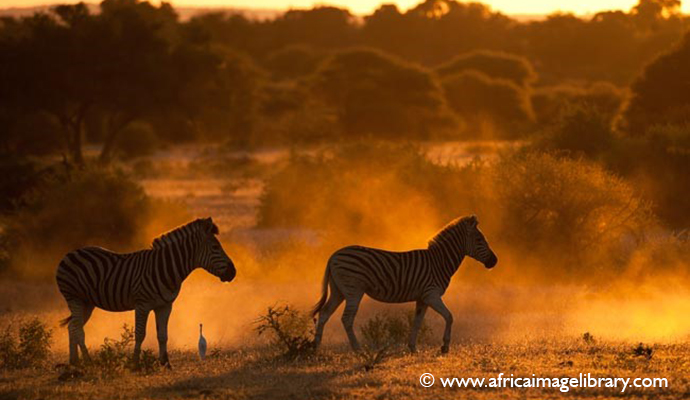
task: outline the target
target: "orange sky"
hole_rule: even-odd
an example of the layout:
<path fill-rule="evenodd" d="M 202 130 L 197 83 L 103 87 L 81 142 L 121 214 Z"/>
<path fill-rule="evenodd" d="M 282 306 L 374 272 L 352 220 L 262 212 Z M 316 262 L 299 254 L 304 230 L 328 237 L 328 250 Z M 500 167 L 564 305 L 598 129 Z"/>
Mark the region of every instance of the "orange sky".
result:
<path fill-rule="evenodd" d="M 325 4 L 341 6 L 345 7 L 356 13 L 366 13 L 370 12 L 383 2 L 396 3 L 400 8 L 405 9 L 420 2 L 422 0 L 332 0 L 326 1 L 316 0 L 173 0 L 172 3 L 179 6 L 265 8 L 276 9 L 309 7 L 316 4 Z M 629 10 L 638 0 L 562 0 L 558 1 L 540 0 L 487 0 L 482 2 L 491 5 L 493 9 L 509 14 L 545 14 L 557 11 L 568 11 L 580 14 L 585 14 L 607 9 L 616 9 Z M 33 6 L 56 2 L 52 0 L 0 0 L 0 8 Z M 686 1 L 682 8 L 685 13 L 690 12 L 690 1 Z M 62 3 L 71 3 L 75 1 L 66 0 Z"/>

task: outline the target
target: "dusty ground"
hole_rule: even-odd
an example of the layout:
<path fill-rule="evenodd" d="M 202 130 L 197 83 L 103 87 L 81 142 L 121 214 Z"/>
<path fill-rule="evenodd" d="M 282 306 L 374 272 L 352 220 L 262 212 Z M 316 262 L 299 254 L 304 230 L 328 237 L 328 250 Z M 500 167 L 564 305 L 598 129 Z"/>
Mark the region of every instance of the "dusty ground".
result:
<path fill-rule="evenodd" d="M 192 352 L 172 354 L 173 370 L 160 370 L 147 376 L 130 373 L 111 379 L 88 377 L 65 383 L 57 381 L 58 373 L 50 369 L 18 371 L 0 374 L 0 399 L 313 399 L 351 398 L 356 399 L 536 398 L 541 399 L 569 396 L 580 398 L 687 398 L 690 394 L 690 347 L 686 344 L 655 345 L 651 359 L 634 355 L 632 343 L 585 344 L 579 337 L 566 340 L 503 344 L 475 343 L 455 344 L 449 356 L 440 356 L 435 348 L 428 347 L 413 355 L 403 353 L 391 357 L 368 372 L 364 370 L 362 359 L 349 353 L 343 346 L 330 347 L 312 359 L 286 362 L 269 349 L 255 349 L 221 352 L 201 363 Z M 576 388 L 564 394 L 556 388 L 452 388 L 443 388 L 438 379 L 442 377 L 496 377 L 499 372 L 517 377 L 576 377 L 581 373 L 589 373 L 597 377 L 663 377 L 668 379 L 669 388 L 629 388 L 623 393 L 613 388 Z M 436 375 L 436 385 L 426 389 L 420 385 L 419 375 L 426 372 Z"/>

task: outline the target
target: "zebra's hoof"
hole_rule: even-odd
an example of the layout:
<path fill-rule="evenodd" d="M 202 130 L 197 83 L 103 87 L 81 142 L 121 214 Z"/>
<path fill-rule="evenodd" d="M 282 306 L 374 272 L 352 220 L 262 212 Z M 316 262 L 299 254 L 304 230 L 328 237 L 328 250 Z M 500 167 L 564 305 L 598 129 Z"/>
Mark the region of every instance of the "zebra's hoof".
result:
<path fill-rule="evenodd" d="M 445 345 L 444 344 L 441 348 L 441 354 L 448 354 L 449 350 L 449 346 Z"/>

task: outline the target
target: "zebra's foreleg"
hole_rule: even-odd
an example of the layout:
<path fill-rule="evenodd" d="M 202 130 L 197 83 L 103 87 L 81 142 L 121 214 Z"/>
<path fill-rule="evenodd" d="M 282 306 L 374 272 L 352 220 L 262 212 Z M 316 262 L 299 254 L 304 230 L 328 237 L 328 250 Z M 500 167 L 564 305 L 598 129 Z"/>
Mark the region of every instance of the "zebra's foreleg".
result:
<path fill-rule="evenodd" d="M 351 347 L 354 351 L 358 351 L 362 348 L 360 346 L 353 328 L 354 328 L 354 322 L 356 314 L 358 310 L 359 305 L 363 296 L 363 292 L 350 297 L 346 297 L 346 305 L 341 319 L 349 340 Z"/>
<path fill-rule="evenodd" d="M 452 315 L 443 302 L 440 296 L 433 296 L 433 297 L 426 299 L 425 303 L 429 305 L 429 306 L 443 317 L 446 323 L 445 328 L 443 339 L 443 345 L 441 349 L 442 354 L 448 353 L 449 349 L 453 319 Z"/>
<path fill-rule="evenodd" d="M 416 303 L 415 316 L 413 325 L 410 333 L 409 342 L 409 348 L 411 352 L 416 352 L 416 346 L 418 333 L 425 315 L 426 311 L 428 307 L 423 301 L 417 301 Z"/>
<path fill-rule="evenodd" d="M 159 360 L 160 364 L 169 368 L 171 367 L 169 361 L 167 350 L 167 343 L 168 337 L 167 330 L 169 318 L 172 308 L 172 303 L 154 309 L 155 314 L 157 333 L 157 337 L 159 345 Z"/>
<path fill-rule="evenodd" d="M 314 341 L 317 348 L 321 343 L 324 327 L 327 322 L 332 315 L 343 301 L 344 298 L 341 292 L 336 288 L 332 285 L 331 293 L 329 298 L 319 313 L 318 320 L 316 327 L 315 333 L 315 337 Z"/>
<path fill-rule="evenodd" d="M 146 327 L 149 314 L 151 309 L 145 306 L 136 306 L 135 311 L 135 344 L 134 348 L 133 361 L 136 366 L 138 366 L 140 357 L 141 347 L 146 335 Z"/>

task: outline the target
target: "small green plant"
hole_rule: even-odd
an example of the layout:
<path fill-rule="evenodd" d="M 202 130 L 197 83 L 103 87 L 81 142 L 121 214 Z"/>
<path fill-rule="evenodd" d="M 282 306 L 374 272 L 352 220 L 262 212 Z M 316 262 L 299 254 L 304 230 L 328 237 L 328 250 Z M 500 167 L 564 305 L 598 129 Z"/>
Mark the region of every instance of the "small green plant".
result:
<path fill-rule="evenodd" d="M 313 354 L 315 349 L 313 328 L 310 320 L 307 314 L 299 311 L 290 305 L 268 307 L 266 314 L 259 317 L 255 322 L 257 326 L 255 328 L 259 335 L 269 332 L 272 336 L 272 341 L 274 345 L 284 350 L 284 357 L 291 360 L 302 358 Z"/>
<path fill-rule="evenodd" d="M 90 366 L 91 372 L 100 375 L 101 378 L 112 378 L 122 373 L 126 370 L 136 370 L 141 373 L 145 374 L 149 374 L 157 370 L 158 366 L 158 362 L 155 356 L 151 350 L 143 350 L 140 355 L 139 362 L 135 365 L 132 359 L 132 348 L 134 341 L 134 329 L 124 323 L 122 332 L 119 340 L 105 338 L 103 343 L 100 348 L 94 355 Z"/>
<path fill-rule="evenodd" d="M 653 355 L 653 348 L 640 342 L 634 349 L 633 347 L 633 354 L 636 356 L 640 357 L 644 357 L 649 360 L 650 359 L 651 359 Z"/>
<path fill-rule="evenodd" d="M 388 357 L 405 346 L 409 334 L 412 328 L 414 320 L 414 312 L 406 315 L 401 314 L 379 313 L 372 318 L 366 321 L 360 329 L 364 340 L 365 345 L 361 354 L 364 364 L 365 370 L 369 371 Z M 422 323 L 418 333 L 418 341 L 424 342 L 430 334 L 430 329 L 426 324 Z"/>
<path fill-rule="evenodd" d="M 50 352 L 50 346 L 52 335 L 52 330 L 48 329 L 45 324 L 38 319 L 36 318 L 27 321 L 21 321 L 19 325 L 18 334 L 18 338 L 15 338 L 11 325 L 7 327 L 0 337 L 0 366 L 4 369 L 14 369 L 32 367 L 38 366 L 47 360 Z"/>

